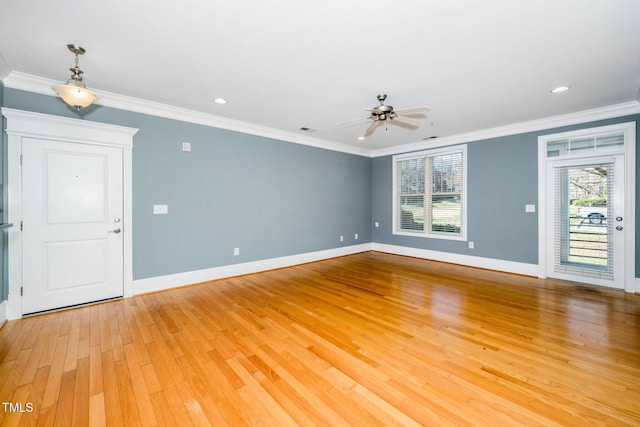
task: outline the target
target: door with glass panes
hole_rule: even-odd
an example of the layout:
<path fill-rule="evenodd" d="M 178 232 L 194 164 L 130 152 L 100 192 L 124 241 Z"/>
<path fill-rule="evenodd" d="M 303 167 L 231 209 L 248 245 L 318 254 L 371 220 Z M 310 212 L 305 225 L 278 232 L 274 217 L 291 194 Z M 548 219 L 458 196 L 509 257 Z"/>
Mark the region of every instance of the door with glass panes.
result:
<path fill-rule="evenodd" d="M 635 199 L 633 192 L 635 164 L 631 160 L 635 158 L 635 121 L 550 135 L 540 136 L 539 144 L 541 186 L 540 253 L 542 267 L 542 276 L 621 289 L 633 278 L 632 265 L 626 261 L 636 253 L 632 244 L 634 221 L 632 206 Z"/>
<path fill-rule="evenodd" d="M 548 258 L 548 276 L 563 279 L 617 288 L 624 288 L 624 166 L 623 155 L 599 158 L 590 158 L 571 161 L 550 162 L 548 166 L 548 182 L 551 205 L 548 214 L 550 218 Z"/>

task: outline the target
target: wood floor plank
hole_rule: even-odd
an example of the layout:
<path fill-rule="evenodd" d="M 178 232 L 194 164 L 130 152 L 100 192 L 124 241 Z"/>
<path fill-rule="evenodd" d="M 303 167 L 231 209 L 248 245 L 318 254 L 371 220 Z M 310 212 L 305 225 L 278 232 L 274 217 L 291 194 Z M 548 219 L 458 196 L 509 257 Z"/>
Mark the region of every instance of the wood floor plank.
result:
<path fill-rule="evenodd" d="M 47 383 L 42 402 L 44 408 L 57 404 L 60 396 L 60 387 L 64 370 L 64 364 L 69 336 L 67 335 L 60 335 L 57 341 L 55 350 Z"/>
<path fill-rule="evenodd" d="M 166 426 L 179 425 L 176 420 L 174 420 L 169 409 L 169 405 L 167 401 L 163 391 L 162 390 L 151 394 L 150 397 L 154 410 L 155 416 L 159 426 Z M 183 424 L 181 425 L 187 426 L 191 424 Z"/>
<path fill-rule="evenodd" d="M 102 371 L 104 393 L 103 391 L 106 424 L 109 426 L 124 426 L 123 419 L 124 415 L 122 410 L 120 397 L 118 387 L 118 377 L 116 371 L 116 363 L 114 359 L 114 354 L 112 350 L 108 350 L 101 353 Z M 111 347 L 110 335 L 108 335 L 110 341 L 106 347 L 107 348 Z"/>
<path fill-rule="evenodd" d="M 89 396 L 93 396 L 104 392 L 102 357 L 101 347 L 97 345 L 90 348 L 89 357 Z"/>
<path fill-rule="evenodd" d="M 139 426 L 143 425 L 138 408 L 141 402 L 136 399 L 132 378 L 126 360 L 120 360 L 115 363 L 116 376 L 118 387 L 118 396 L 120 403 L 122 414 L 123 424 L 126 426 Z"/>
<path fill-rule="evenodd" d="M 99 427 L 107 425 L 105 405 L 104 393 L 100 392 L 89 397 L 89 425 Z"/>
<path fill-rule="evenodd" d="M 89 357 L 85 357 L 77 360 L 77 369 L 75 379 L 75 388 L 73 398 L 73 413 L 71 423 L 72 426 L 84 426 L 89 425 L 89 399 L 90 363 Z"/>
<path fill-rule="evenodd" d="M 29 384 L 30 388 L 30 392 L 24 403 L 31 403 L 33 411 L 23 418 L 30 420 L 29 422 L 24 424 L 29 425 L 33 425 L 37 422 L 44 424 L 54 424 L 52 419 L 50 423 L 43 415 L 42 400 L 46 386 L 50 370 L 50 365 L 37 369 L 33 382 Z M 55 406 L 49 408 L 55 411 Z"/>
<path fill-rule="evenodd" d="M 232 278 L 7 322 L 0 330 L 0 401 L 33 405 L 33 412 L 0 411 L 0 425 L 164 425 L 267 426 L 271 425 L 442 426 L 640 426 L 640 295 L 561 281 L 532 278 L 374 252 L 367 252 L 283 269 Z"/>
<path fill-rule="evenodd" d="M 157 421 L 155 415 L 149 395 L 150 395 L 140 363 L 136 353 L 136 349 L 133 343 L 125 344 L 126 362 L 131 383 L 132 391 L 134 397 L 131 399 L 136 405 L 140 420 L 144 420 L 144 423 L 150 425 L 156 425 Z"/>
<path fill-rule="evenodd" d="M 71 425 L 74 411 L 73 409 L 76 381 L 76 370 L 71 370 L 62 373 L 60 384 L 60 388 L 59 395 L 68 397 L 59 399 L 55 405 L 56 407 L 55 426 L 65 427 Z"/>

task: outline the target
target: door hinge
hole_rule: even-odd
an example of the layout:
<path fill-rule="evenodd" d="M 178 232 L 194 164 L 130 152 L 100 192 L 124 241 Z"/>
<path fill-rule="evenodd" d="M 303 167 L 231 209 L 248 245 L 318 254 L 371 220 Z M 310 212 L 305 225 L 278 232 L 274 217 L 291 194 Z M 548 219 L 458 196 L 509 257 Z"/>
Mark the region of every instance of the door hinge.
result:
<path fill-rule="evenodd" d="M 20 164 L 22 167 L 23 163 L 23 156 L 21 153 L 20 158 Z"/>
<path fill-rule="evenodd" d="M 23 296 L 23 288 L 21 285 L 20 291 L 20 295 Z"/>
<path fill-rule="evenodd" d="M 23 222 L 21 219 L 20 224 L 20 231 L 23 231 Z"/>

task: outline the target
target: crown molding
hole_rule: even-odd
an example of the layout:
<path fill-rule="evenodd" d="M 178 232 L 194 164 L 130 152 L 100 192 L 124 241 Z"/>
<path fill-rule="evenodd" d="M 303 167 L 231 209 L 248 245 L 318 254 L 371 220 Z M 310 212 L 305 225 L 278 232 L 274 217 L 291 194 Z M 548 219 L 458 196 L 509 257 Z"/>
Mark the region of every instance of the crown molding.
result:
<path fill-rule="evenodd" d="M 310 137 L 241 121 L 160 103 L 103 91 L 97 90 L 101 98 L 95 103 L 106 107 L 119 109 L 197 124 L 230 130 L 284 141 L 324 149 L 368 157 L 379 157 L 448 146 L 499 137 L 543 130 L 640 113 L 640 104 L 639 100 L 588 110 L 476 131 L 444 137 L 433 140 L 415 142 L 382 149 L 374 150 L 347 145 L 328 140 Z M 8 76 L 2 80 L 6 87 L 51 96 L 55 96 L 51 89 L 52 85 L 60 82 L 49 79 L 9 70 Z M 0 56 L 0 78 L 3 74 L 3 60 Z"/>
<path fill-rule="evenodd" d="M 371 151 L 371 157 L 378 157 L 436 148 L 505 136 L 549 129 L 628 115 L 640 113 L 640 102 L 635 101 L 588 110 L 519 123 L 476 131 L 425 141 L 421 141 L 392 147 L 385 149 Z"/>
<path fill-rule="evenodd" d="M 255 135 L 318 148 L 370 157 L 371 150 L 346 145 L 327 140 L 300 135 L 250 123 L 183 108 L 100 90 L 99 88 L 91 88 L 99 93 L 100 97 L 95 104 L 107 107 L 119 109 L 171 119 Z M 5 87 L 51 96 L 56 96 L 50 87 L 60 82 L 15 71 L 10 73 L 4 81 Z"/>

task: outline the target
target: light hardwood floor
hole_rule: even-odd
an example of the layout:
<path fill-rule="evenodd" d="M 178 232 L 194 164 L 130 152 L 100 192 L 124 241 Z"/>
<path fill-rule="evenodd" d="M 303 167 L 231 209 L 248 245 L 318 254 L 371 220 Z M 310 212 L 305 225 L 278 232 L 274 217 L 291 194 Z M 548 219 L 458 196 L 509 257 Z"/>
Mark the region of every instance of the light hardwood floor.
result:
<path fill-rule="evenodd" d="M 224 280 L 8 322 L 0 331 L 0 399 L 34 411 L 12 412 L 0 407 L 1 425 L 118 426 L 267 425 L 458 426 L 613 426 L 640 425 L 640 295 L 481 270 L 373 252 L 369 252 L 305 265 Z"/>

